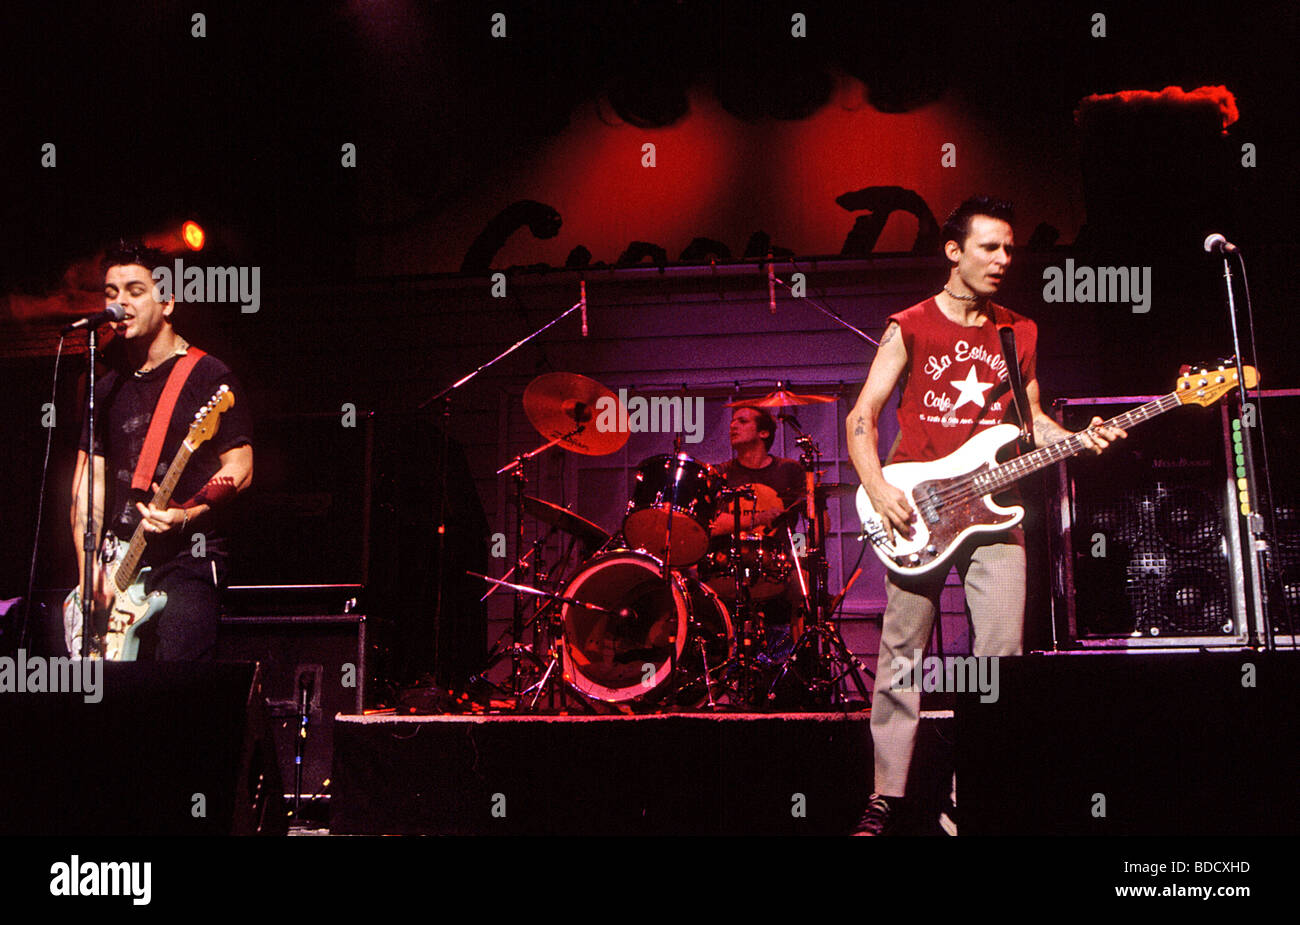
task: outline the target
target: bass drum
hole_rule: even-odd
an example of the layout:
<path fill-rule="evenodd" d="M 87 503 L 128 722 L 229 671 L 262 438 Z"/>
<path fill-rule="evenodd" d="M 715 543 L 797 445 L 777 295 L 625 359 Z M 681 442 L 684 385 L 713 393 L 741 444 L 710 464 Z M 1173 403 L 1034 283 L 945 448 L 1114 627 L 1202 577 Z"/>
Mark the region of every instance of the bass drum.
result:
<path fill-rule="evenodd" d="M 561 607 L 564 630 L 563 665 L 567 683 L 588 697 L 606 703 L 688 706 L 697 706 L 707 701 L 706 669 L 716 697 L 724 664 L 734 655 L 735 641 L 728 611 L 712 590 L 675 572 L 665 581 L 661 561 L 638 551 L 619 550 L 602 555 L 588 562 L 566 586 L 564 596 L 622 613 L 618 615 L 566 603 Z"/>

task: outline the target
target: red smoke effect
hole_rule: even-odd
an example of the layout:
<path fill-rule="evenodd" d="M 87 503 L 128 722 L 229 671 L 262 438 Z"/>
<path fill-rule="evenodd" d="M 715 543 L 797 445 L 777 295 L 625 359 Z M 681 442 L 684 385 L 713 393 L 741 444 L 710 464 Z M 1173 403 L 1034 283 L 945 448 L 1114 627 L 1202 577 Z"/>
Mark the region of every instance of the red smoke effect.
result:
<path fill-rule="evenodd" d="M 1082 99 L 1074 113 L 1076 124 L 1082 126 L 1093 117 L 1122 109 L 1130 111 L 1140 110 L 1145 107 L 1213 107 L 1218 110 L 1224 134 L 1230 125 L 1238 120 L 1239 114 L 1234 95 L 1225 86 L 1200 87 L 1192 91 L 1184 91 L 1180 87 L 1170 86 L 1159 92 L 1140 90 L 1126 90 L 1111 94 L 1091 95 Z"/>
<path fill-rule="evenodd" d="M 62 288 L 52 293 L 38 297 L 15 292 L 0 298 L 0 317 L 20 321 L 42 319 L 53 320 L 96 312 L 104 307 L 103 296 L 104 275 L 101 266 L 102 256 L 98 255 L 70 265 L 64 274 Z"/>
<path fill-rule="evenodd" d="M 31 321 L 40 319 L 53 320 L 66 317 L 70 320 L 77 316 L 96 312 L 104 307 L 104 251 L 70 264 L 64 273 L 62 285 L 58 291 L 38 296 L 15 293 L 0 296 L 0 320 Z M 180 226 L 144 235 L 145 245 L 162 251 L 169 260 L 185 251 L 184 233 Z M 201 243 L 204 233 L 202 229 L 198 229 Z"/>

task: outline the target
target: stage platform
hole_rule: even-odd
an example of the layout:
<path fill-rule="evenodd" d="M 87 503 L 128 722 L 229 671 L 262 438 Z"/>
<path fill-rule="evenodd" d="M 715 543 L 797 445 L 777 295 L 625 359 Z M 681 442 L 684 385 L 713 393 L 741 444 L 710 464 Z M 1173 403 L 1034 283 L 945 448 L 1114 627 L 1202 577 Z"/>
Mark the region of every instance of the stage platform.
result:
<path fill-rule="evenodd" d="M 340 716 L 335 720 L 335 775 L 329 827 L 334 834 L 833 834 L 849 832 L 870 795 L 871 745 L 867 713 L 795 714 L 673 714 L 638 716 Z"/>
<path fill-rule="evenodd" d="M 1300 653 L 1239 651 L 1038 655 L 1000 659 L 994 698 L 957 694 L 953 710 L 923 714 L 900 834 L 938 835 L 937 816 L 956 768 L 962 835 L 1195 835 L 1294 834 L 1300 814 Z M 327 828 L 332 834 L 833 835 L 849 833 L 868 799 L 872 778 L 872 747 L 868 712 L 845 713 L 703 713 L 626 716 L 548 715 L 339 715 L 334 718 Z M 0 834 L 277 834 L 287 827 L 280 795 L 293 788 L 282 768 L 256 665 L 234 663 L 113 664 L 93 693 L 39 689 L 0 691 L 0 744 L 9 758 L 0 770 Z"/>

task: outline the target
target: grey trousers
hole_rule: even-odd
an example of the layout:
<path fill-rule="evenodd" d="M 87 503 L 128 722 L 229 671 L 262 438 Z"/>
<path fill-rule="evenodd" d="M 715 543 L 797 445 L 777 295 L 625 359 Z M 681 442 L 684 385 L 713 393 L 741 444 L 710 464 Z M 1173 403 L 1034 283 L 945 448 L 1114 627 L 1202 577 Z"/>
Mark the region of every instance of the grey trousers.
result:
<path fill-rule="evenodd" d="M 875 792 L 888 796 L 904 797 L 919 721 L 921 692 L 893 689 L 895 657 L 913 660 L 915 650 L 926 650 L 948 572 L 936 570 L 917 579 L 898 577 L 888 572 L 886 580 L 888 602 L 883 621 L 870 724 L 874 747 Z M 993 535 L 979 546 L 966 541 L 955 556 L 955 565 L 962 580 L 973 623 L 972 654 L 976 656 L 1020 655 L 1022 651 L 1025 598 L 1025 558 L 1023 532 L 1018 529 Z"/>

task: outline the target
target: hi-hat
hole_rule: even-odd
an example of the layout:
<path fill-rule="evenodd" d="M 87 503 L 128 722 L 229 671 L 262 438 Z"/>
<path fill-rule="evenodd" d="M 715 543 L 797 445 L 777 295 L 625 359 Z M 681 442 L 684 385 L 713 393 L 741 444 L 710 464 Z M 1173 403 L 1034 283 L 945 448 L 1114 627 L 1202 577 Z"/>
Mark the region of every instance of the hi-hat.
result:
<path fill-rule="evenodd" d="M 555 372 L 540 375 L 526 387 L 523 397 L 524 410 L 533 426 L 546 440 L 558 440 L 558 445 L 580 454 L 597 456 L 612 453 L 623 447 L 629 437 L 627 431 L 614 426 L 604 430 L 597 427 L 598 410 L 597 404 L 603 400 L 615 411 L 614 421 L 626 420 L 626 412 L 620 409 L 617 395 L 596 380 L 574 373 Z"/>

